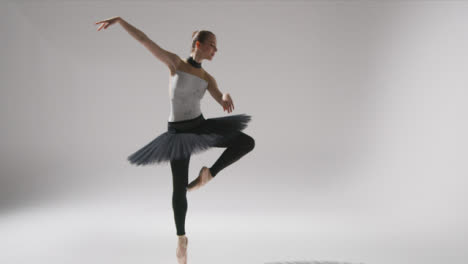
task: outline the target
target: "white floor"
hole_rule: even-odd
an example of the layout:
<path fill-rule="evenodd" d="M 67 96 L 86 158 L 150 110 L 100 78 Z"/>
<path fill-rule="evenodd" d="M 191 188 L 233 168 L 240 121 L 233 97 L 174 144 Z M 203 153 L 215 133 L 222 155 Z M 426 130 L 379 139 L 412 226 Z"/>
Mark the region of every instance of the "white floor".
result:
<path fill-rule="evenodd" d="M 304 214 L 299 212 L 257 213 L 251 210 L 241 213 L 235 208 L 221 208 L 215 212 L 204 211 L 193 201 L 189 206 L 186 224 L 187 235 L 189 239 L 188 263 L 326 263 L 380 263 L 384 264 L 425 263 L 464 263 L 468 254 L 463 250 L 466 240 L 463 235 L 447 227 L 447 233 L 426 233 L 399 229 L 394 226 L 384 229 L 377 218 L 367 219 L 361 216 L 343 218 L 337 215 L 323 214 Z M 1 254 L 0 263 L 13 264 L 45 263 L 49 264 L 100 263 L 124 264 L 177 263 L 175 253 L 177 238 L 171 209 L 137 196 L 132 200 L 115 197 L 91 198 L 87 200 L 62 200 L 14 211 L 0 215 Z"/>

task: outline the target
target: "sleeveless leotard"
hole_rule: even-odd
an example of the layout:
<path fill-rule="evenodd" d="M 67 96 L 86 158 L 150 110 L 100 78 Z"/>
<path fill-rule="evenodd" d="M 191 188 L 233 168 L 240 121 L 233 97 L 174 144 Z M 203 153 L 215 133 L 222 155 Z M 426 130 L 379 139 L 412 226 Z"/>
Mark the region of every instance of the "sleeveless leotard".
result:
<path fill-rule="evenodd" d="M 168 121 L 173 122 L 196 118 L 201 114 L 200 102 L 206 91 L 208 85 L 207 81 L 193 74 L 178 70 L 177 69 L 175 75 L 170 77 L 170 87 L 169 91 L 170 103 L 170 112 Z"/>

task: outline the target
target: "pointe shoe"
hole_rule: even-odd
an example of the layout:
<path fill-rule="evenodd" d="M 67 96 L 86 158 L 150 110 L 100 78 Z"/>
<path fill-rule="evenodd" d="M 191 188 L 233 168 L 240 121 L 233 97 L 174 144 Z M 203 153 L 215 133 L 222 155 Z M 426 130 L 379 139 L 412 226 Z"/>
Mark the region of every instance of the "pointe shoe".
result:
<path fill-rule="evenodd" d="M 178 241 L 178 246 L 176 250 L 176 254 L 177 258 L 179 264 L 187 264 L 187 253 L 188 239 L 189 238 L 185 237 L 185 241 Z"/>
<path fill-rule="evenodd" d="M 209 169 L 205 166 L 204 165 L 200 171 L 199 176 L 188 185 L 187 189 L 189 192 L 194 190 L 198 189 L 203 186 L 213 178 L 213 177 L 211 174 Z"/>

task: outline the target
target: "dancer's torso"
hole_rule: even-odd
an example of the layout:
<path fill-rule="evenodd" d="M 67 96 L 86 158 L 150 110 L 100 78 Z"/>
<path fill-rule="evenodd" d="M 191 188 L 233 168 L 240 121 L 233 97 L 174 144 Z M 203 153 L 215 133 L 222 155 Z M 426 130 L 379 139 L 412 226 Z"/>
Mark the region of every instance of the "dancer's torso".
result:
<path fill-rule="evenodd" d="M 199 116 L 201 112 L 200 102 L 204 95 L 208 86 L 208 81 L 206 77 L 205 72 L 202 68 L 195 68 L 183 60 L 180 64 L 178 68 L 170 77 L 169 91 L 170 105 L 170 113 L 168 119 L 169 122 L 181 121 L 183 120 L 192 119 Z"/>

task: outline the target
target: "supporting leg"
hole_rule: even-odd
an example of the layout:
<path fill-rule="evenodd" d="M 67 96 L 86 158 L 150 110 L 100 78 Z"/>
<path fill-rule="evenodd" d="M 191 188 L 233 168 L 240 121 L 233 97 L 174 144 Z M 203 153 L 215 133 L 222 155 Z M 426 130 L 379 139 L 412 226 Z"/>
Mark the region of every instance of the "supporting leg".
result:
<path fill-rule="evenodd" d="M 187 191 L 186 188 L 188 184 L 188 179 L 189 165 L 190 157 L 186 159 L 174 160 L 170 161 L 173 179 L 173 187 L 172 206 L 174 213 L 174 218 L 176 226 L 177 234 L 179 236 L 185 235 L 185 221 L 188 205 L 186 195 Z"/>

